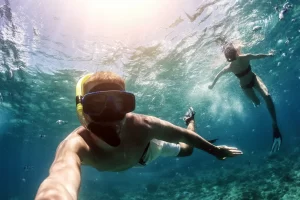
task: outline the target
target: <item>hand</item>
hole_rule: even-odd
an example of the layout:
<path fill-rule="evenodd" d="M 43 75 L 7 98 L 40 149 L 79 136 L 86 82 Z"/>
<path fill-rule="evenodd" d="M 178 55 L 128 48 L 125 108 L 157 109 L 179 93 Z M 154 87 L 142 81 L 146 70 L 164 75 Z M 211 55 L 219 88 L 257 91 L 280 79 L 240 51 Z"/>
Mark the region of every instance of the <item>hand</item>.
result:
<path fill-rule="evenodd" d="M 273 50 L 271 50 L 268 55 L 268 56 L 272 56 L 270 57 L 274 56 L 275 51 Z"/>
<path fill-rule="evenodd" d="M 228 157 L 234 157 L 240 155 L 241 155 L 244 153 L 235 147 L 231 147 L 224 145 L 220 145 L 222 146 L 218 146 L 216 147 L 220 150 L 218 150 L 216 155 L 215 155 L 218 159 L 223 160 L 227 158 Z"/>
<path fill-rule="evenodd" d="M 209 85 L 208 87 L 209 89 L 213 89 L 213 85 Z"/>

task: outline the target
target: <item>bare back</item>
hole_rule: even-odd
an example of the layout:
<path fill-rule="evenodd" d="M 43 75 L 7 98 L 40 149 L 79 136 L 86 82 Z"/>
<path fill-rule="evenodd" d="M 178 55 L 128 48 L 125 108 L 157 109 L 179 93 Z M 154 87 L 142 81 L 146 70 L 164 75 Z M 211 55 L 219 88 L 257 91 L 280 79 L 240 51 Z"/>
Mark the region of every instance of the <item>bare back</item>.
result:
<path fill-rule="evenodd" d="M 122 142 L 118 147 L 110 148 L 103 148 L 104 142 L 98 138 L 97 138 L 86 129 L 83 127 L 81 127 L 70 134 L 70 136 L 66 139 L 76 138 L 80 141 L 84 142 L 78 142 L 78 145 L 82 145 L 86 151 L 81 157 L 82 164 L 91 166 L 95 168 L 100 171 L 122 171 L 130 168 L 136 165 L 139 161 L 146 147 L 151 139 L 148 133 L 149 131 L 144 121 L 145 121 L 146 116 L 134 114 L 127 114 L 124 124 L 121 131 L 120 137 Z"/>

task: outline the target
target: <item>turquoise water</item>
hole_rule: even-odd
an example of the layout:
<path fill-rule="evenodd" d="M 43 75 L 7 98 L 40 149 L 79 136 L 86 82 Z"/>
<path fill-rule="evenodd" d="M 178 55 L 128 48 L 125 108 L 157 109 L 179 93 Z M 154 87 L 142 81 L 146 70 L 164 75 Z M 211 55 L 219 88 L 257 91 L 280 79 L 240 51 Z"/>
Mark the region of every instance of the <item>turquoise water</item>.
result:
<path fill-rule="evenodd" d="M 237 146 L 245 153 L 242 157 L 220 161 L 202 151 L 196 151 L 190 158 L 162 158 L 144 168 L 137 168 L 118 173 L 101 173 L 88 167 L 82 167 L 82 181 L 79 199 L 89 200 L 96 199 L 276 199 L 299 199 L 300 173 L 299 100 L 300 72 L 299 68 L 300 52 L 300 5 L 298 0 L 289 1 L 292 6 L 285 15 L 283 20 L 278 20 L 278 12 L 273 8 L 277 5 L 281 9 L 285 1 L 232 1 L 228 0 L 214 1 L 179 0 L 147 1 L 109 1 L 68 1 L 0 0 L 0 155 L 1 159 L 0 182 L 0 199 L 33 199 L 40 183 L 47 175 L 58 144 L 79 125 L 75 110 L 75 84 L 83 74 L 103 70 L 111 70 L 125 78 L 128 90 L 136 94 L 137 106 L 135 112 L 160 117 L 184 128 L 182 117 L 189 106 L 193 106 L 196 112 L 196 131 L 207 139 L 219 138 L 218 144 Z M 269 156 L 272 139 L 271 120 L 264 103 L 256 109 L 243 94 L 235 77 L 229 74 L 221 78 L 213 91 L 206 89 L 215 74 L 227 64 L 221 50 L 223 40 L 238 42 L 243 44 L 242 53 L 265 53 L 275 49 L 276 56 L 252 62 L 253 69 L 264 81 L 273 97 L 283 138 L 282 148 L 278 154 Z M 261 26 L 261 30 L 253 31 L 254 26 Z M 190 20 L 184 11 L 195 18 Z"/>

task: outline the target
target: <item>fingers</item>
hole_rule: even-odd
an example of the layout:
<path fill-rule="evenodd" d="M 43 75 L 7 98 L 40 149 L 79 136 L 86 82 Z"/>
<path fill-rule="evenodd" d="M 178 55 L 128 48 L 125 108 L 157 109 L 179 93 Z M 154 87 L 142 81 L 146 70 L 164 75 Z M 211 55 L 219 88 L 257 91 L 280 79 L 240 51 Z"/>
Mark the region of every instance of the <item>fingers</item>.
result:
<path fill-rule="evenodd" d="M 237 148 L 235 147 L 231 147 L 224 145 L 220 146 L 217 146 L 221 149 L 224 149 L 222 150 L 226 152 L 223 153 L 227 156 L 219 158 L 220 160 L 224 160 L 227 157 L 233 157 L 238 156 L 243 154 L 243 152 Z"/>
<path fill-rule="evenodd" d="M 242 155 L 243 153 L 243 152 L 235 147 L 227 147 L 227 148 L 229 151 L 232 157 L 233 156 Z"/>
<path fill-rule="evenodd" d="M 238 150 L 231 150 L 230 152 L 235 155 L 242 155 L 244 153 L 242 151 Z"/>
<path fill-rule="evenodd" d="M 228 157 L 233 157 L 241 155 L 243 155 L 243 152 L 239 150 L 230 150 L 229 153 Z"/>
<path fill-rule="evenodd" d="M 238 148 L 234 147 L 227 147 L 227 149 L 232 150 L 238 150 Z"/>
<path fill-rule="evenodd" d="M 238 148 L 234 147 L 232 147 L 224 145 L 219 145 L 221 146 L 217 146 L 224 149 L 233 150 L 238 150 Z"/>

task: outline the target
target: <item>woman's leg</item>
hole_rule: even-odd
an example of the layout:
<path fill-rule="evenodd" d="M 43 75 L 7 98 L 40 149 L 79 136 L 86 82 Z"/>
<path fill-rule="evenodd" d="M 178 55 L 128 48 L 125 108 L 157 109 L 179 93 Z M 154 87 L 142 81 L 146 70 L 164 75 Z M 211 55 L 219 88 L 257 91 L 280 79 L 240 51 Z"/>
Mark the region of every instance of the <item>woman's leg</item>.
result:
<path fill-rule="evenodd" d="M 243 91 L 246 96 L 251 100 L 256 107 L 259 105 L 260 105 L 260 101 L 256 95 L 253 89 L 254 88 L 243 88 Z"/>
<path fill-rule="evenodd" d="M 275 107 L 272 99 L 269 93 L 267 88 L 263 82 L 260 78 L 261 77 L 256 76 L 256 82 L 255 86 L 254 86 L 263 98 L 265 101 L 269 112 L 272 118 L 273 124 L 273 125 L 277 125 L 277 121 Z"/>
<path fill-rule="evenodd" d="M 260 78 L 261 77 L 256 76 L 256 83 L 254 87 L 255 87 L 264 99 L 266 103 L 267 107 L 272 118 L 273 124 L 273 142 L 271 150 L 271 153 L 273 153 L 279 150 L 282 142 L 282 136 L 279 130 L 277 123 L 276 113 L 274 104 L 272 99 L 269 93 L 267 88 L 263 82 Z"/>

